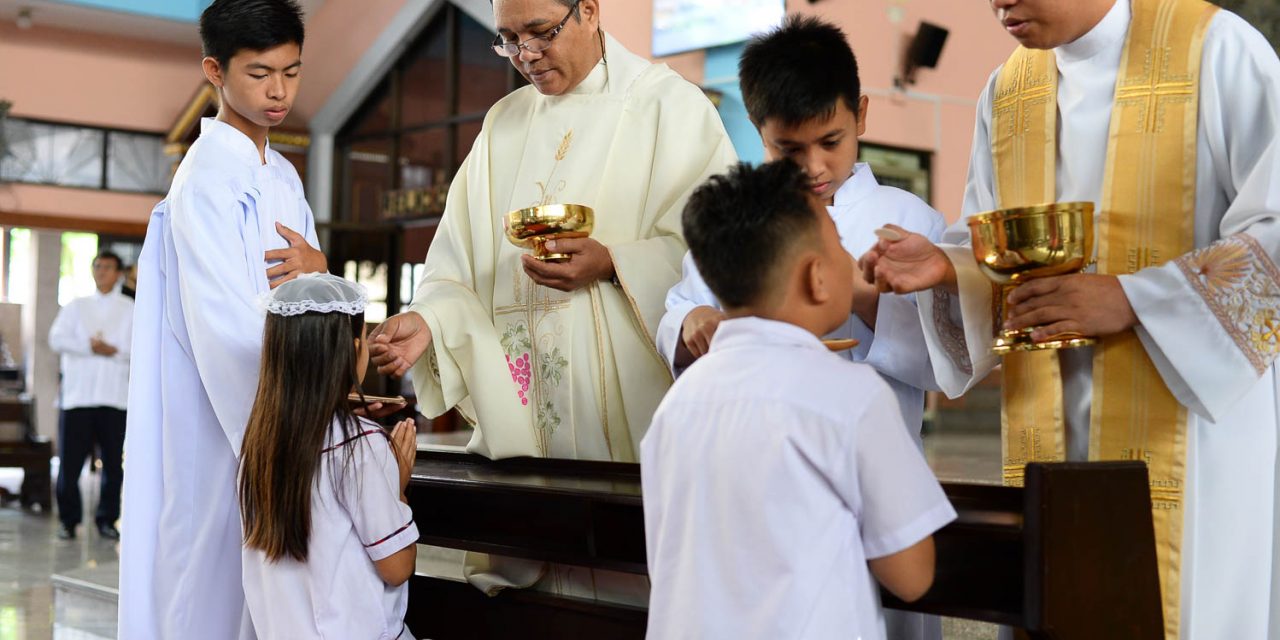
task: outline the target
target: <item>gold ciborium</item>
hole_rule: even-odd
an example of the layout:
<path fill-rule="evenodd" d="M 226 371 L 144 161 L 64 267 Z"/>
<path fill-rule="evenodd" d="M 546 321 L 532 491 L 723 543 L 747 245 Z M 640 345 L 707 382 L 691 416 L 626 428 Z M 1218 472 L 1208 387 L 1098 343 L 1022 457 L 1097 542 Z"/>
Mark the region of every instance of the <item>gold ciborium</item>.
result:
<path fill-rule="evenodd" d="M 1093 240 L 1093 204 L 1089 202 L 1067 202 L 993 211 L 973 216 L 968 220 L 972 241 L 972 249 L 982 273 L 999 286 L 1001 297 L 999 327 L 1003 327 L 1008 314 L 1004 301 L 1014 287 L 1031 279 L 1079 272 L 1083 270 L 1092 258 Z M 1009 330 L 1001 328 L 993 340 L 992 351 L 1000 356 L 1013 351 L 1072 348 L 1092 344 L 1095 340 L 1077 333 L 1059 334 L 1044 342 L 1033 342 L 1031 336 L 1032 328 Z"/>
<path fill-rule="evenodd" d="M 560 253 L 548 253 L 544 245 L 548 240 L 564 238 L 581 238 L 588 237 L 593 229 L 594 219 L 593 209 L 584 205 L 568 204 L 549 204 L 516 210 L 505 215 L 503 221 L 506 237 L 513 244 L 520 247 L 532 249 L 535 258 L 539 260 L 557 262 L 569 259 L 569 255 Z"/>

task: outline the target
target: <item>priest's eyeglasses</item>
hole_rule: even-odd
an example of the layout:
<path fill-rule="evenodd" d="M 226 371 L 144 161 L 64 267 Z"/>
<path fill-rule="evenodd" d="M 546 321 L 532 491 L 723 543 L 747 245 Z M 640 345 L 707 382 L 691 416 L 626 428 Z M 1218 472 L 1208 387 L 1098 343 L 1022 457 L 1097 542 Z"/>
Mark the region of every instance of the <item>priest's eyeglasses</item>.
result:
<path fill-rule="evenodd" d="M 540 54 L 550 48 L 553 41 L 566 26 L 569 20 L 578 10 L 578 3 L 575 3 L 557 26 L 539 36 L 532 37 L 522 42 L 505 42 L 500 35 L 492 44 L 492 49 L 496 54 L 505 58 L 513 58 L 520 55 L 521 48 L 535 54 Z"/>

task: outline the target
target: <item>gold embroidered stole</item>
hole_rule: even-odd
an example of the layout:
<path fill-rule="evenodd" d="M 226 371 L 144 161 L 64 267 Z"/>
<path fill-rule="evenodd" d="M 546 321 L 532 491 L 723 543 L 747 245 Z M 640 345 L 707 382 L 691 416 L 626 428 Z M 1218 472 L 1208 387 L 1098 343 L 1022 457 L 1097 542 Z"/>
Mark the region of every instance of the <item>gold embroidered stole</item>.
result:
<path fill-rule="evenodd" d="M 1204 34 L 1217 8 L 1200 0 L 1134 0 L 1133 16 L 1118 72 L 1096 244 L 1099 273 L 1119 275 L 1158 265 L 1193 250 L 1199 73 Z M 1143 460 L 1148 464 L 1167 639 L 1177 639 L 1180 619 L 1180 568 L 1186 459 L 1186 411 L 1168 391 L 1134 331 L 1101 339 L 1094 353 L 1089 460 Z M 1018 49 L 999 73 L 993 112 L 993 159 L 1000 207 L 1031 205 L 1055 200 L 1056 64 L 1053 52 Z M 1061 372 L 1056 352 L 1015 353 L 1005 358 L 1003 406 L 1005 484 L 1022 485 L 1022 467 L 1029 461 L 1065 459 Z"/>

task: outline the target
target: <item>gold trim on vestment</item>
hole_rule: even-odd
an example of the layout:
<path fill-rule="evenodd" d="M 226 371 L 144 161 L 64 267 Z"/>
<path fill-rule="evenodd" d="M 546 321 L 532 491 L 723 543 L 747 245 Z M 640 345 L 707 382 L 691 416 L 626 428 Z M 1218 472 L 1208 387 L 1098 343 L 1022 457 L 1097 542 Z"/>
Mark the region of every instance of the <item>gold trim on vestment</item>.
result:
<path fill-rule="evenodd" d="M 1189 253 L 1194 247 L 1199 74 L 1204 35 L 1217 7 L 1200 0 L 1132 0 L 1133 16 L 1117 76 L 1097 237 L 1099 274 L 1128 274 Z M 1089 460 L 1142 460 L 1148 464 L 1167 639 L 1176 639 L 1179 633 L 1181 588 L 1180 576 L 1186 460 L 1187 412 L 1170 393 L 1133 330 L 1101 339 L 1094 352 Z M 993 164 L 1000 207 L 1026 206 L 1055 200 L 1056 64 L 1053 52 L 1018 49 L 998 76 L 993 118 Z M 1064 433 L 1061 376 L 1056 352 L 1011 354 L 1005 358 L 1003 410 L 1006 484 L 1022 484 L 1018 468 L 1030 460 L 1065 458 L 1059 445 Z M 1047 451 L 1045 429 L 1052 429 L 1054 450 Z M 1051 85 L 1053 93 L 1045 100 L 1045 87 Z"/>
<path fill-rule="evenodd" d="M 997 200 L 1001 208 L 1028 207 L 1056 201 L 1056 95 L 1058 74 L 1053 52 L 1018 48 L 998 75 L 992 117 L 992 154 Z M 1025 463 L 1039 461 L 1048 462 L 1065 460 L 1065 439 L 1061 377 L 1056 350 L 1009 353 L 1004 357 L 1001 414 L 1004 435 L 1002 442 L 1002 476 L 1005 485 L 1022 486 Z M 993 285 L 994 332 L 999 332 L 1006 292 L 1001 287 Z"/>

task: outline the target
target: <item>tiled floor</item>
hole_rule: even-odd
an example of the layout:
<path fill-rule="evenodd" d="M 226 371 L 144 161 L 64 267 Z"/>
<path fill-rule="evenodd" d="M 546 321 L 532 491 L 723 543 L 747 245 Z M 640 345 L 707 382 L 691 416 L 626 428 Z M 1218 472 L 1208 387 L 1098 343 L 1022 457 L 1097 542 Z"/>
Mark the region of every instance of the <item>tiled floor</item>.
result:
<path fill-rule="evenodd" d="M 60 541 L 55 538 L 56 518 L 24 512 L 13 506 L 0 507 L 0 640 L 96 640 L 115 637 L 115 607 L 112 594 L 117 582 L 119 544 L 100 539 L 90 527 L 81 526 L 77 541 Z M 994 433 L 950 431 L 928 434 L 925 439 L 926 454 L 937 475 L 943 480 L 998 483 L 1000 442 Z M 948 640 L 988 640 L 997 637 L 994 626 L 958 620 L 944 620 L 944 637 Z M 15 488 L 21 474 L 17 470 L 0 470 L 0 485 Z M 97 479 L 86 474 L 80 482 L 88 504 L 95 503 L 92 485 Z M 433 557 L 421 553 L 422 569 L 428 569 Z"/>
<path fill-rule="evenodd" d="M 79 537 L 73 541 L 56 540 L 56 519 L 50 516 L 26 513 L 13 506 L 0 508 L 0 640 L 42 640 L 48 638 L 75 640 L 114 636 L 115 606 L 77 607 L 61 612 L 55 619 L 54 574 L 70 572 L 95 572 L 109 575 L 118 570 L 119 543 L 99 539 L 95 531 L 86 532 L 81 526 Z M 111 631 L 110 636 L 95 632 L 105 629 Z"/>

